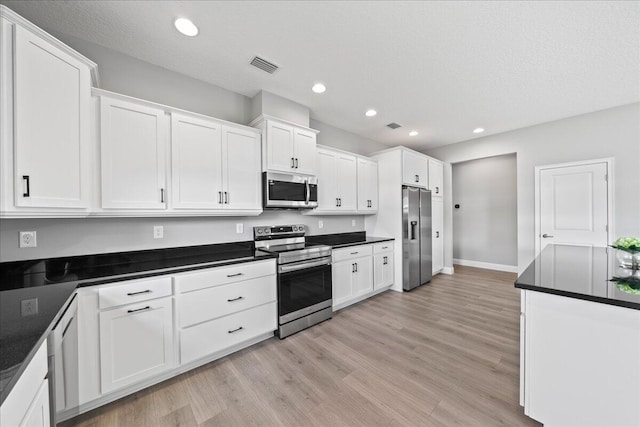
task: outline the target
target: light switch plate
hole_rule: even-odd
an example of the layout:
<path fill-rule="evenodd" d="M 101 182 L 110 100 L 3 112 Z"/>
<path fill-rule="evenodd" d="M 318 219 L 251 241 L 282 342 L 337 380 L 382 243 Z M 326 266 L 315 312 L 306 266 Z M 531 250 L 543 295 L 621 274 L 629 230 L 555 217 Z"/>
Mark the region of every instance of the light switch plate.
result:
<path fill-rule="evenodd" d="M 38 314 L 38 300 L 39 299 L 35 298 L 34 299 L 30 299 L 24 300 L 21 301 L 21 314 L 24 318 L 24 316 L 29 316 Z"/>
<path fill-rule="evenodd" d="M 238 234 L 242 234 L 244 231 L 243 223 L 237 223 L 236 226 L 236 233 Z"/>
<path fill-rule="evenodd" d="M 164 231 L 163 226 L 154 226 L 153 229 L 153 233 L 154 239 L 162 239 L 164 236 Z"/>
<path fill-rule="evenodd" d="M 356 225 L 356 220 L 354 219 L 352 219 L 351 223 L 352 227 L 355 227 Z"/>
<path fill-rule="evenodd" d="M 36 231 L 21 231 L 19 234 L 19 246 L 20 248 L 24 248 L 37 247 L 36 235 Z"/>
<path fill-rule="evenodd" d="M 318 228 L 321 229 L 324 227 L 324 224 L 322 220 L 319 220 L 318 223 Z"/>

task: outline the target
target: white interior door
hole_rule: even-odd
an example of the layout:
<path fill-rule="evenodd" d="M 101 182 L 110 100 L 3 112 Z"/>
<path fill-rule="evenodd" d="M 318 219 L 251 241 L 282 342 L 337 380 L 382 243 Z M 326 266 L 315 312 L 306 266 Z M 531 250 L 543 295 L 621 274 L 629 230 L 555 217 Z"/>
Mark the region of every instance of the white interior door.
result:
<path fill-rule="evenodd" d="M 608 164 L 605 160 L 596 162 L 565 166 L 561 165 L 538 168 L 539 178 L 539 225 L 539 247 L 541 251 L 548 243 L 557 243 L 602 246 L 606 246 L 608 242 Z"/>

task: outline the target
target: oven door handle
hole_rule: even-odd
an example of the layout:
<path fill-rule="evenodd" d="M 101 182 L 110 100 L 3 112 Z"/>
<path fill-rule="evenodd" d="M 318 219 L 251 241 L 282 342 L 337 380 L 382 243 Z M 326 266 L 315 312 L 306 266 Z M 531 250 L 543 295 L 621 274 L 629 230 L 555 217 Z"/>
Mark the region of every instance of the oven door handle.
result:
<path fill-rule="evenodd" d="M 278 267 L 278 273 L 284 273 L 302 270 L 313 267 L 327 265 L 331 265 L 331 259 L 332 258 L 328 257 L 323 259 L 309 262 L 282 265 Z"/>

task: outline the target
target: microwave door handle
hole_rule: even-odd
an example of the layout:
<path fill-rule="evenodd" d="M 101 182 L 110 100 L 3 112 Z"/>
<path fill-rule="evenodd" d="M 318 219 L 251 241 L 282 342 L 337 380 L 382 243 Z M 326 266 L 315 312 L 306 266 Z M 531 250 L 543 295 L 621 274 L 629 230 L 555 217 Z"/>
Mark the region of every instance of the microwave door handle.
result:
<path fill-rule="evenodd" d="M 308 205 L 309 205 L 310 201 L 310 186 L 308 180 L 305 180 L 305 204 Z"/>

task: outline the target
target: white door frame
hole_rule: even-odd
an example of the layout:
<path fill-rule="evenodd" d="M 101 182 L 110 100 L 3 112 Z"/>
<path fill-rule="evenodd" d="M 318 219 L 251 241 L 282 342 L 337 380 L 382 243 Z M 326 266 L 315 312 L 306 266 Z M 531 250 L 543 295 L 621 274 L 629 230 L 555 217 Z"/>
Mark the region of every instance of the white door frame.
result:
<path fill-rule="evenodd" d="M 614 157 L 605 158 L 589 160 L 562 163 L 549 165 L 535 166 L 534 170 L 535 176 L 534 180 L 535 196 L 534 230 L 535 250 L 535 256 L 538 256 L 540 252 L 540 232 L 541 204 L 540 199 L 541 195 L 540 190 L 540 172 L 545 169 L 586 165 L 597 163 L 607 163 L 607 220 L 608 224 L 607 233 L 607 240 L 608 244 L 613 244 L 613 236 L 615 236 L 614 217 Z"/>

